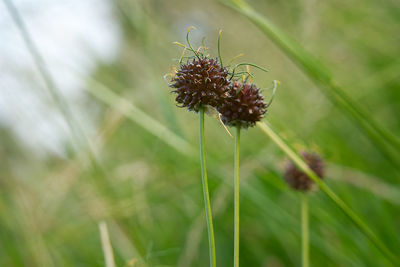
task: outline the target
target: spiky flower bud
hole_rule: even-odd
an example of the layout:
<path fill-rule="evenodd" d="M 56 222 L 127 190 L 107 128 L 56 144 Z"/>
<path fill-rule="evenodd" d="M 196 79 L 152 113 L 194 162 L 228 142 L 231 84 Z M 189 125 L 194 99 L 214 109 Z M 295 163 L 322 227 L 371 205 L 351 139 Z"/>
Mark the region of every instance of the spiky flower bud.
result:
<path fill-rule="evenodd" d="M 176 89 L 171 92 L 177 93 L 176 102 L 182 107 L 187 107 L 188 110 L 198 112 L 200 107 L 207 105 L 214 107 L 219 106 L 229 95 L 228 91 L 230 82 L 227 78 L 228 74 L 228 69 L 221 67 L 221 66 L 217 59 L 211 59 L 206 57 L 202 57 L 199 59 L 193 59 L 192 63 L 188 60 L 187 64 L 182 64 L 176 74 L 172 81 L 171 87 Z"/>
<path fill-rule="evenodd" d="M 289 185 L 291 187 L 296 190 L 303 191 L 309 191 L 312 187 L 314 183 L 305 173 L 301 171 L 295 166 L 293 162 L 289 161 L 287 165 L 285 171 L 284 176 L 285 180 Z M 307 164 L 310 168 L 312 170 L 317 174 L 319 178 L 323 179 L 324 175 L 324 164 L 322 158 L 318 154 L 311 152 L 302 152 L 301 155 Z"/>
<path fill-rule="evenodd" d="M 244 128 L 251 127 L 255 125 L 258 120 L 259 122 L 266 112 L 266 105 L 264 101 L 264 98 L 259 89 L 253 84 L 235 82 L 231 84 L 230 97 L 225 100 L 217 109 L 221 115 L 222 121 L 226 124 L 230 126 L 237 126 L 239 125 Z"/>

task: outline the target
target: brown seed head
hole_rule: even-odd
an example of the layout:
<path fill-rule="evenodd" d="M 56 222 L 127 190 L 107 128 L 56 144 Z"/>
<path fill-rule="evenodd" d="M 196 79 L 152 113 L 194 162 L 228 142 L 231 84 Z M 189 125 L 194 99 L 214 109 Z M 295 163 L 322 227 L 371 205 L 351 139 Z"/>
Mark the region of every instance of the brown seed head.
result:
<path fill-rule="evenodd" d="M 177 93 L 176 102 L 182 107 L 187 107 L 188 110 L 198 112 L 200 107 L 207 105 L 214 107 L 219 106 L 229 95 L 228 91 L 230 82 L 227 78 L 228 74 L 228 69 L 221 67 L 221 66 L 217 59 L 210 59 L 206 57 L 198 59 L 193 59 L 192 63 L 188 60 L 187 64 L 182 64 L 173 79 L 171 87 L 176 89 L 171 92 Z"/>
<path fill-rule="evenodd" d="M 266 112 L 266 105 L 264 101 L 264 98 L 259 89 L 253 84 L 252 84 L 235 82 L 231 84 L 230 97 L 225 100 L 223 104 L 216 109 L 221 113 L 221 117 L 224 123 L 230 126 L 235 126 L 239 125 L 244 128 L 251 127 L 255 125 L 257 121 L 260 121 Z"/>
<path fill-rule="evenodd" d="M 289 186 L 296 190 L 303 191 L 308 191 L 313 187 L 313 182 L 305 173 L 301 171 L 295 166 L 293 162 L 289 161 L 285 169 L 284 177 Z M 309 167 L 317 174 L 319 178 L 323 179 L 324 175 L 324 166 L 322 158 L 318 154 L 314 153 L 306 152 L 302 152 L 301 155 Z"/>

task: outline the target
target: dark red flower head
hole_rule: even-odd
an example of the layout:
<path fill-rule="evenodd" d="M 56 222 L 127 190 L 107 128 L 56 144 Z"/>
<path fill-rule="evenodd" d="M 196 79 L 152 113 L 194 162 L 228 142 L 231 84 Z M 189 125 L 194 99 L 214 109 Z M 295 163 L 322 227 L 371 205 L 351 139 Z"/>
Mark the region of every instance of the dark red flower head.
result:
<path fill-rule="evenodd" d="M 259 122 L 266 112 L 266 105 L 264 101 L 264 98 L 259 89 L 253 84 L 234 82 L 231 84 L 230 97 L 225 100 L 217 109 L 221 115 L 222 121 L 226 124 L 230 126 L 237 126 L 239 125 L 244 128 L 251 127 L 255 125 L 258 120 Z"/>
<path fill-rule="evenodd" d="M 207 105 L 214 107 L 219 106 L 225 99 L 229 97 L 229 87 L 230 83 L 227 78 L 228 74 L 228 69 L 221 67 L 221 66 L 217 59 L 210 59 L 206 57 L 193 59 L 193 61 L 188 61 L 187 64 L 182 64 L 173 79 L 171 87 L 176 89 L 171 92 L 177 93 L 176 102 L 180 104 L 180 107 L 185 107 L 198 113 L 200 107 Z"/>
<path fill-rule="evenodd" d="M 284 177 L 289 186 L 296 190 L 305 191 L 309 191 L 313 185 L 313 181 L 304 173 L 297 168 L 291 160 L 287 165 L 285 170 Z M 301 155 L 309 167 L 317 174 L 319 178 L 323 179 L 324 175 L 324 166 L 322 158 L 318 154 L 314 153 L 306 152 L 302 152 Z"/>

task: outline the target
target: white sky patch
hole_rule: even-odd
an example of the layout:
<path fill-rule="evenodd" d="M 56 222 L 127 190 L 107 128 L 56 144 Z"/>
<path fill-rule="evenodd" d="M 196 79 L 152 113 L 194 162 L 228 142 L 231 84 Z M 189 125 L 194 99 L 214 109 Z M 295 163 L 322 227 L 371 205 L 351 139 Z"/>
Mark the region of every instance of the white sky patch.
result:
<path fill-rule="evenodd" d="M 73 111 L 74 115 L 88 136 L 95 130 L 94 120 L 87 111 L 85 95 L 82 90 L 86 82 L 81 78 L 91 75 L 98 61 L 111 62 L 117 55 L 121 41 L 121 34 L 118 23 L 114 20 L 111 3 L 107 0 L 70 0 L 66 1 L 36 0 L 13 0 L 23 18 L 53 77 L 57 86 Z M 44 156 L 49 152 L 63 155 L 65 144 L 71 141 L 69 130 L 57 106 L 53 103 L 45 85 L 39 74 L 18 30 L 4 4 L 0 2 L 0 124 L 10 128 L 21 140 Z"/>

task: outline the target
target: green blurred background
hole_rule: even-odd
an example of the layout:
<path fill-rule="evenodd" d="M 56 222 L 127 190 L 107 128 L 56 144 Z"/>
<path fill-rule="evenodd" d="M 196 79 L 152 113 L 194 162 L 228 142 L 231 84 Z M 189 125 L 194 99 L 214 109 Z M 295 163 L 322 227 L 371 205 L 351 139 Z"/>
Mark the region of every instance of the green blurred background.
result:
<path fill-rule="evenodd" d="M 270 69 L 267 74 L 254 69 L 258 87 L 270 87 L 272 80 L 280 80 L 281 84 L 265 120 L 297 149 L 317 150 L 326 160 L 326 181 L 368 224 L 395 254 L 400 253 L 400 201 L 399 168 L 388 161 L 342 110 L 334 105 L 285 54 L 243 16 L 216 1 L 111 0 L 62 3 L 58 1 L 20 1 L 15 3 L 43 57 L 65 104 L 70 107 L 77 138 L 70 132 L 57 102 L 53 101 L 4 4 L 0 5 L 1 66 L 0 89 L 0 266 L 105 266 L 98 224 L 106 222 L 117 266 L 207 266 L 209 261 L 198 153 L 198 116 L 176 106 L 163 77 L 177 62 L 182 50 L 173 41 L 184 42 L 188 26 L 197 27 L 191 33 L 192 44 L 197 47 L 204 36 L 211 55 L 216 56 L 218 31 L 222 29 L 222 57 L 226 62 L 240 53 L 244 54 L 238 61 L 252 62 Z M 396 136 L 400 134 L 400 3 L 396 1 L 349 0 L 327 1 L 306 0 L 268 1 L 248 2 L 328 67 L 336 81 L 381 124 Z M 287 188 L 281 176 L 286 157 L 258 128 L 243 131 L 241 143 L 241 191 L 240 266 L 301 266 L 299 195 Z M 310 195 L 311 245 L 311 266 L 391 266 L 381 253 L 322 192 L 317 191 Z M 206 117 L 207 159 L 215 228 L 218 266 L 233 266 L 233 141 L 214 118 Z"/>

